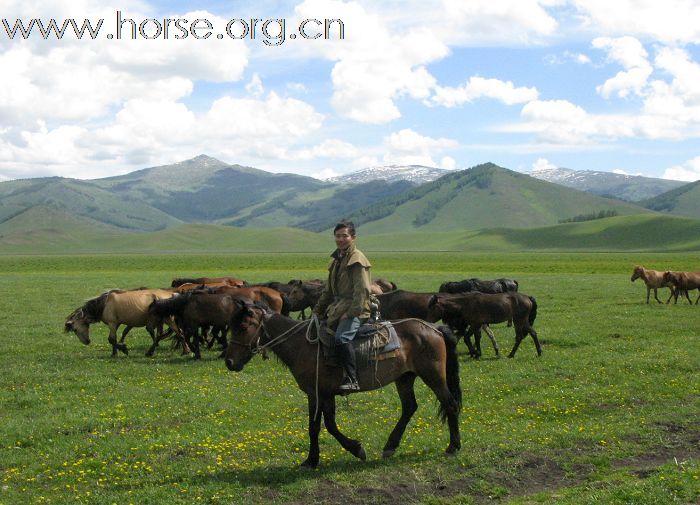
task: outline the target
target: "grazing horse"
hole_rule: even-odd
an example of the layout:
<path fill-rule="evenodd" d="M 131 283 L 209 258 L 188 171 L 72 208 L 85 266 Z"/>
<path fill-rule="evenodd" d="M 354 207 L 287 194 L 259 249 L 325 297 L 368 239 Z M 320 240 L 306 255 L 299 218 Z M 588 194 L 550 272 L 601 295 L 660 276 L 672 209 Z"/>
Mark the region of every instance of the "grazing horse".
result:
<path fill-rule="evenodd" d="M 700 272 L 678 272 L 666 271 L 663 275 L 663 281 L 672 284 L 673 288 L 674 303 L 677 303 L 678 296 L 679 292 L 683 292 L 688 300 L 689 304 L 692 304 L 688 291 L 696 289 L 700 290 Z M 700 300 L 700 292 L 695 302 L 696 306 Z"/>
<path fill-rule="evenodd" d="M 319 462 L 319 435 L 322 417 L 328 431 L 345 449 L 358 458 L 365 460 L 366 454 L 360 441 L 349 438 L 341 433 L 336 423 L 336 396 L 341 393 L 339 388 L 343 380 L 343 369 L 329 365 L 319 347 L 319 340 L 307 337 L 314 319 L 299 322 L 254 305 L 245 305 L 238 316 L 232 322 L 232 334 L 226 354 L 226 365 L 229 370 L 239 372 L 255 354 L 270 350 L 289 368 L 299 387 L 308 396 L 308 430 L 310 443 L 308 456 L 301 466 L 316 468 Z M 461 391 L 459 383 L 459 370 L 456 341 L 447 327 L 436 328 L 421 320 L 409 319 L 392 322 L 402 345 L 393 357 L 376 361 L 368 367 L 358 370 L 359 385 L 362 391 L 374 390 L 395 381 L 403 412 L 383 448 L 383 457 L 391 457 L 398 447 L 407 424 L 417 408 L 414 387 L 415 377 L 420 377 L 439 399 L 441 418 L 448 421 L 450 441 L 445 453 L 454 454 L 461 447 L 458 418 L 461 407 Z"/>
<path fill-rule="evenodd" d="M 147 309 L 153 301 L 172 297 L 173 293 L 169 290 L 143 288 L 136 290 L 110 290 L 97 297 L 88 300 L 85 304 L 74 311 L 67 317 L 64 326 L 65 332 L 74 331 L 82 343 L 86 345 L 90 344 L 89 329 L 91 323 L 102 322 L 109 327 L 109 341 L 112 346 L 112 356 L 116 356 L 118 350 L 128 355 L 127 345 L 117 342 L 117 331 L 120 325 L 126 325 L 124 336 L 131 327 L 146 327 L 153 341 L 152 346 L 146 351 L 146 356 L 152 356 L 159 342 L 164 338 L 161 321 L 151 317 Z M 177 327 L 172 319 L 165 321 L 177 334 Z"/>
<path fill-rule="evenodd" d="M 499 323 L 511 320 L 515 328 L 516 338 L 515 344 L 508 357 L 513 358 L 522 340 L 530 333 L 535 345 L 539 357 L 543 353 L 536 332 L 532 326 L 537 315 L 537 304 L 534 298 L 520 293 L 505 293 L 491 294 L 476 292 L 458 294 L 442 294 L 434 295 L 430 301 L 430 307 L 441 316 L 442 320 L 452 328 L 458 328 L 464 332 L 466 344 L 469 335 L 473 334 L 475 338 L 475 344 L 477 357 L 481 356 L 480 341 L 481 337 L 480 333 L 481 327 L 485 324 Z"/>
<path fill-rule="evenodd" d="M 662 303 L 657 294 L 657 289 L 663 287 L 667 287 L 670 289 L 671 293 L 666 303 L 668 304 L 675 293 L 674 285 L 669 281 L 663 280 L 664 272 L 644 268 L 643 266 L 638 265 L 634 267 L 631 282 L 633 282 L 640 277 L 645 283 L 647 292 L 646 297 L 646 303 L 649 304 L 650 293 L 653 288 L 654 293 L 654 297 L 658 303 Z"/>

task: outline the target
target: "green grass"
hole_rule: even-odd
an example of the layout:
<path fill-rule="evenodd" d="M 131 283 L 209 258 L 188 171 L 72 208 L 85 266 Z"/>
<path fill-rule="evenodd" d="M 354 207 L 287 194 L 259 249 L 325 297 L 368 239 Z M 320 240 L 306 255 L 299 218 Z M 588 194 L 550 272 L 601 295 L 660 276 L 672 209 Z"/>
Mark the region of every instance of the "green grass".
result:
<path fill-rule="evenodd" d="M 380 452 L 400 410 L 393 387 L 338 400 L 338 422 L 342 431 L 364 442 L 369 461 L 354 460 L 324 431 L 321 436 L 321 467 L 314 472 L 297 469 L 307 450 L 305 398 L 281 363 L 254 358 L 241 374 L 229 373 L 213 351 L 207 351 L 198 363 L 162 344 L 152 359 L 143 356 L 151 341 L 143 329 L 134 329 L 127 339 L 131 355 L 111 359 L 105 327 L 93 326 L 91 346 L 82 346 L 74 335 L 62 333 L 63 318 L 86 299 L 109 287 L 166 286 L 174 276 L 233 273 L 254 282 L 323 276 L 326 254 L 276 254 L 0 256 L 0 350 L 4 364 L 0 372 L 0 505 L 53 503 L 116 504 L 354 503 L 461 504 L 598 504 L 695 503 L 700 497 L 699 439 L 700 393 L 700 306 L 644 304 L 644 286 L 630 282 L 632 264 L 639 263 L 651 268 L 698 269 L 700 254 L 530 253 L 517 254 L 413 253 L 376 253 L 371 256 L 375 275 L 389 278 L 403 288 L 418 291 L 434 290 L 443 281 L 472 277 L 512 276 L 520 281 L 521 291 L 536 297 L 540 308 L 535 326 L 543 343 L 544 355 L 537 359 L 531 340 L 523 342 L 515 359 L 495 359 L 487 339 L 483 340 L 484 359 L 471 361 L 459 344 L 464 405 L 461 417 L 462 449 L 457 458 L 444 457 L 448 429 L 437 420 L 435 399 L 423 384 L 417 386 L 418 409 L 394 458 L 382 461 Z M 500 325 L 493 327 L 502 350 L 508 352 L 513 341 L 513 329 Z"/>

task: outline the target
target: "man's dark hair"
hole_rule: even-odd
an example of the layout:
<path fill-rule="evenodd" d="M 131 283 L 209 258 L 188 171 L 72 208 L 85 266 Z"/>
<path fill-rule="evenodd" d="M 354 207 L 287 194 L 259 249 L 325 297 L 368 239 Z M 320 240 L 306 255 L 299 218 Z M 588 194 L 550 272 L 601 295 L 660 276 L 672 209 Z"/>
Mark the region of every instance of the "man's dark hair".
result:
<path fill-rule="evenodd" d="M 341 220 L 341 221 L 337 223 L 333 231 L 334 235 L 339 229 L 346 228 L 347 228 L 350 235 L 350 236 L 354 237 L 356 235 L 356 231 L 355 226 L 353 222 L 349 220 Z"/>

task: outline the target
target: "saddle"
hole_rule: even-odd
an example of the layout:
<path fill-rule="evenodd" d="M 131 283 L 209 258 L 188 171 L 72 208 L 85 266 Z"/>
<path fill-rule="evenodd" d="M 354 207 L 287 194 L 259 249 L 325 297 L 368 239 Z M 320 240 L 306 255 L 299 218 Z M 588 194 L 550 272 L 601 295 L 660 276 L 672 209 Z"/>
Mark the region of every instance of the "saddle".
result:
<path fill-rule="evenodd" d="M 400 341 L 393 326 L 390 321 L 373 321 L 361 325 L 355 337 L 352 342 L 355 353 L 356 365 L 358 369 L 366 367 L 373 361 L 379 361 L 395 357 L 397 352 L 400 348 Z M 327 363 L 332 366 L 340 366 L 335 357 L 335 332 L 329 328 L 322 326 L 319 336 Z"/>

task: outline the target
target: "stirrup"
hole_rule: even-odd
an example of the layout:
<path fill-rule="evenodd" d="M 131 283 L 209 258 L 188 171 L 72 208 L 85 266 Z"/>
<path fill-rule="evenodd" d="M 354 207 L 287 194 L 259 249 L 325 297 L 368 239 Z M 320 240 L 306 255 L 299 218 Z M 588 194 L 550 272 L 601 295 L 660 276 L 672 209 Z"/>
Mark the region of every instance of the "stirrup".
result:
<path fill-rule="evenodd" d="M 350 392 L 355 391 L 360 391 L 360 388 L 358 382 L 349 377 L 346 377 L 344 382 L 338 387 L 342 391 L 346 391 Z"/>

